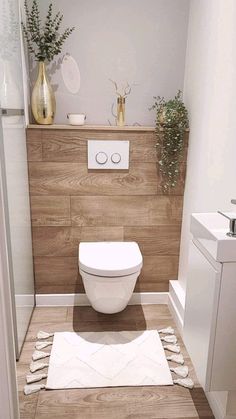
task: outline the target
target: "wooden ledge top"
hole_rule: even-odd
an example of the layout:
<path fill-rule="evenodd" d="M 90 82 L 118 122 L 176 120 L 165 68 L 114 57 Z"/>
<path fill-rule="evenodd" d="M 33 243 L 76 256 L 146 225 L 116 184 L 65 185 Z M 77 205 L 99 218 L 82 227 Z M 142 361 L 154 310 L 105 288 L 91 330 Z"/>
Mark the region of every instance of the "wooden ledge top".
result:
<path fill-rule="evenodd" d="M 89 125 L 83 125 L 79 126 L 69 125 L 61 125 L 57 124 L 51 125 L 44 125 L 30 124 L 26 127 L 29 129 L 35 129 L 66 130 L 87 130 L 91 131 L 94 130 L 99 131 L 97 130 L 104 131 L 132 131 L 147 132 L 145 131 L 153 132 L 155 131 L 155 127 L 149 126 L 125 126 L 121 127 L 117 126 Z"/>

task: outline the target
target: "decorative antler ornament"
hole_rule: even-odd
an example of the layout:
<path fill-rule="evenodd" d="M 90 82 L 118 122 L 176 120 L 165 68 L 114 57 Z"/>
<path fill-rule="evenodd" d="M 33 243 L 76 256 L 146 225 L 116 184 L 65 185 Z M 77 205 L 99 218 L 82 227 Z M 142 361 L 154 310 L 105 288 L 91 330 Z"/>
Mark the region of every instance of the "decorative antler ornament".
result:
<path fill-rule="evenodd" d="M 121 98 L 126 98 L 131 92 L 132 87 L 130 86 L 128 82 L 127 83 L 126 85 L 122 87 L 122 92 L 121 94 L 118 90 L 118 86 L 117 82 L 113 81 L 115 80 L 109 79 L 111 81 L 115 88 L 116 95 Z"/>

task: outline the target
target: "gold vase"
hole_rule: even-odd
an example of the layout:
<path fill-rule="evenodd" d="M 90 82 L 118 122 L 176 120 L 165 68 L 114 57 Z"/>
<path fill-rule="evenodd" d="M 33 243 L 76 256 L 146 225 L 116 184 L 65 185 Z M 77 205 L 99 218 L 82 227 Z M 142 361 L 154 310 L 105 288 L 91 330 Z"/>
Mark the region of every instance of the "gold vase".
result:
<path fill-rule="evenodd" d="M 39 124 L 48 125 L 53 124 L 55 113 L 56 107 L 55 96 L 51 86 L 48 80 L 46 72 L 45 64 L 43 61 L 39 61 L 38 76 L 34 87 L 32 93 L 32 98 L 31 102 L 32 110 L 35 121 Z"/>
<path fill-rule="evenodd" d="M 120 95 L 117 99 L 117 125 L 120 126 L 124 126 L 125 122 L 125 98 L 121 96 Z"/>

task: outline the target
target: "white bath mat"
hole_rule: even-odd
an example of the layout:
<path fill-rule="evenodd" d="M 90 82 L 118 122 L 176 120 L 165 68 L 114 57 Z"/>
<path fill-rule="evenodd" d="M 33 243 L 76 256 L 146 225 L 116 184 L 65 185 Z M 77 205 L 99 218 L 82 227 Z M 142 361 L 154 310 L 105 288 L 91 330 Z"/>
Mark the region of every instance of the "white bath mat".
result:
<path fill-rule="evenodd" d="M 154 330 L 147 331 L 98 332 L 87 332 L 79 333 L 71 332 L 55 333 L 50 360 L 46 388 L 52 389 L 90 388 L 95 387 L 130 386 L 161 385 L 173 385 L 173 381 L 158 332 Z"/>

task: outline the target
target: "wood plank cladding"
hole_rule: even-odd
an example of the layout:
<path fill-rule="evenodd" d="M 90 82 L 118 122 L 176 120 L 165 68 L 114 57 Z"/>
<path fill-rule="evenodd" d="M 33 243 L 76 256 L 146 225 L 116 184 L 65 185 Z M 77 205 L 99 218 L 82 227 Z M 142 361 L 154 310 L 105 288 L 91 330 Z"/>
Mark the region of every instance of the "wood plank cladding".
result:
<path fill-rule="evenodd" d="M 31 196 L 31 217 L 33 226 L 39 226 L 43 225 L 48 226 L 67 226 L 71 225 L 70 206 L 70 197 L 50 196 L 43 197 L 39 196 Z"/>
<path fill-rule="evenodd" d="M 139 243 L 139 246 L 143 255 L 148 256 L 164 255 L 168 254 L 173 255 L 179 255 L 180 235 L 181 230 L 180 227 L 180 222 L 175 224 L 166 224 L 154 226 L 143 226 L 142 228 L 131 226 L 133 227 L 128 226 L 124 228 L 124 241 L 135 241 Z"/>
<path fill-rule="evenodd" d="M 180 236 L 181 227 L 186 153 L 183 160 L 179 185 L 168 196 L 162 193 L 161 181 L 155 147 L 156 140 L 154 130 L 143 130 L 89 129 L 57 129 L 52 128 L 32 128 L 27 130 L 27 140 L 30 192 L 32 218 L 35 279 L 37 293 L 62 293 L 85 292 L 78 271 L 78 246 L 81 241 L 135 241 L 139 243 L 144 259 L 144 266 L 136 287 L 136 291 L 148 292 L 155 291 L 168 291 L 168 281 L 177 277 Z M 120 140 L 130 140 L 130 168 L 126 171 L 96 171 L 87 169 L 87 139 Z"/>
<path fill-rule="evenodd" d="M 85 226 L 100 226 L 104 225 L 111 226 L 144 226 L 166 224 L 175 224 L 181 222 L 182 206 L 182 197 L 159 196 L 155 195 L 151 196 L 137 196 L 139 195 L 125 196 L 120 195 L 111 197 L 103 196 L 91 196 L 71 197 L 71 219 L 72 225 Z"/>
<path fill-rule="evenodd" d="M 88 171 L 86 163 L 69 163 L 33 162 L 29 163 L 30 183 L 30 189 L 31 195 L 70 195 L 68 196 L 81 195 L 91 196 L 98 195 L 118 195 L 122 194 L 131 195 L 156 195 L 157 191 L 157 169 L 155 163 L 133 163 L 130 170 L 126 172 L 122 171 L 114 171 L 110 172 L 102 171 Z"/>

